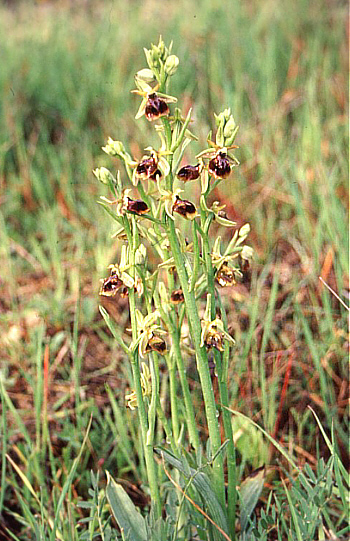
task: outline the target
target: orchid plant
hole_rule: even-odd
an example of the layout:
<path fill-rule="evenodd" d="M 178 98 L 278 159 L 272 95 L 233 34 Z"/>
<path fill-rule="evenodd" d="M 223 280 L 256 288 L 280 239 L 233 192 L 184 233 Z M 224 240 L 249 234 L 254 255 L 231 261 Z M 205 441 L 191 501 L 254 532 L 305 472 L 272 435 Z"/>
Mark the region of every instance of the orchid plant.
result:
<path fill-rule="evenodd" d="M 115 175 L 105 167 L 97 168 L 93 174 L 110 190 L 108 197 L 102 196 L 100 202 L 119 227 L 114 236 L 121 245 L 120 260 L 109 266 L 109 276 L 101 280 L 100 295 L 111 297 L 117 301 L 119 296 L 127 297 L 130 311 L 131 338 L 114 332 L 119 343 L 131 362 L 134 386 L 126 396 L 126 404 L 138 413 L 151 499 L 155 516 L 160 518 L 163 505 L 154 453 L 156 421 L 162 424 L 166 441 L 170 443 L 172 455 L 180 459 L 186 446 L 191 445 L 198 455 L 203 443 L 196 419 L 195 408 L 186 371 L 190 358 L 195 358 L 203 399 L 209 439 L 211 482 L 215 496 L 225 518 L 222 529 L 228 539 L 234 539 L 237 496 L 235 451 L 229 411 L 228 380 L 230 349 L 235 343 L 229 331 L 225 309 L 220 297 L 221 288 L 234 287 L 252 258 L 252 250 L 245 242 L 249 232 L 248 224 L 238 229 L 219 201 L 212 201 L 213 190 L 222 182 L 228 183 L 239 161 L 232 152 L 238 129 L 229 108 L 215 116 L 216 132 L 214 142 L 209 132 L 206 148 L 195 155 L 196 164 L 187 163 L 188 145 L 197 139 L 188 128 L 193 117 L 191 108 L 185 115 L 175 106 L 177 99 L 167 93 L 171 77 L 176 73 L 180 61 L 161 40 L 145 52 L 148 67 L 136 72 L 134 93 L 142 98 L 135 118 L 152 123 L 160 140 L 159 148 L 147 147 L 144 155 L 132 157 L 121 142 L 109 138 L 103 150 L 124 168 Z M 170 420 L 163 409 L 159 395 L 161 377 L 169 377 L 170 401 Z M 233 231 L 226 248 L 220 236 L 213 240 L 210 229 L 214 222 Z M 200 201 L 184 199 L 183 192 L 189 183 L 199 183 Z M 167 376 L 160 376 L 159 363 L 167 364 Z M 185 419 L 180 414 L 179 401 L 184 403 Z M 110 326 L 110 318 L 105 309 L 100 310 Z M 217 379 L 218 395 L 213 388 L 213 378 Z M 209 361 L 214 362 L 215 370 L 213 376 Z M 158 262 L 152 268 L 150 261 Z"/>

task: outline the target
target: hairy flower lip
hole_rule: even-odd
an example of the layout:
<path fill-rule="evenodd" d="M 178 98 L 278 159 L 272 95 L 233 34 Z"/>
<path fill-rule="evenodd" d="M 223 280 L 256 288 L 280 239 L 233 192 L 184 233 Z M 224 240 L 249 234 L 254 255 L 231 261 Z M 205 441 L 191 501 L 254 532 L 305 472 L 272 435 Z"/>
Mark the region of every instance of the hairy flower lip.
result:
<path fill-rule="evenodd" d="M 230 161 L 226 153 L 222 151 L 218 151 L 216 155 L 209 161 L 208 165 L 208 169 L 209 173 L 213 175 L 217 179 L 224 179 L 228 177 L 231 173 L 231 168 Z"/>
<path fill-rule="evenodd" d="M 171 153 L 166 151 L 162 148 L 157 151 L 151 147 L 144 149 L 150 152 L 150 156 L 145 155 L 136 165 L 134 172 L 135 179 L 148 180 L 150 179 L 156 182 L 161 178 L 168 175 L 170 171 L 170 166 L 165 156 Z M 135 186 L 137 183 L 134 182 Z"/>
<path fill-rule="evenodd" d="M 142 215 L 148 213 L 150 209 L 149 208 L 146 203 L 142 200 L 135 200 L 128 198 L 127 199 L 127 205 L 126 210 L 141 216 Z"/>
<path fill-rule="evenodd" d="M 172 207 L 172 212 L 176 212 L 182 216 L 187 219 L 192 220 L 196 217 L 197 213 L 196 208 L 191 202 L 187 200 L 183 200 L 178 196 L 176 196 L 176 199 Z"/>
<path fill-rule="evenodd" d="M 108 277 L 104 279 L 101 279 L 101 285 L 99 293 L 99 295 L 109 297 L 114 297 L 124 286 L 125 288 L 123 281 L 118 277 L 116 273 L 113 273 Z"/>
<path fill-rule="evenodd" d="M 213 347 L 219 351 L 222 352 L 224 351 L 223 342 L 223 334 L 219 332 L 209 332 L 205 340 L 205 344 L 208 349 L 210 349 Z"/>
<path fill-rule="evenodd" d="M 207 350 L 213 347 L 220 351 L 224 351 L 224 340 L 228 340 L 231 344 L 235 343 L 234 339 L 225 331 L 223 322 L 218 315 L 213 321 L 210 317 L 211 305 L 211 295 L 209 292 L 207 295 L 207 302 L 206 309 L 204 317 L 201 321 L 202 332 L 201 335 L 201 346 L 206 346 Z"/>
<path fill-rule="evenodd" d="M 120 292 L 120 296 L 123 298 L 127 297 L 129 294 L 128 288 L 124 285 L 121 289 Z"/>
<path fill-rule="evenodd" d="M 239 162 L 235 156 L 229 154 L 228 150 L 235 148 L 239 148 L 235 145 L 231 145 L 227 147 L 220 146 L 208 139 L 209 148 L 199 153 L 196 157 L 198 160 L 205 159 L 203 158 L 209 159 L 207 166 L 208 173 L 213 176 L 216 180 L 221 179 L 227 178 L 230 174 L 234 165 L 239 165 Z"/>
<path fill-rule="evenodd" d="M 184 182 L 186 182 L 198 179 L 200 175 L 201 169 L 201 164 L 198 164 L 194 166 L 190 165 L 186 165 L 179 170 L 177 174 L 177 177 Z"/>
<path fill-rule="evenodd" d="M 135 174 L 137 178 L 144 180 L 151 178 L 151 176 L 155 174 L 157 171 L 158 164 L 156 158 L 152 155 L 153 156 L 143 158 L 138 164 L 136 168 Z"/>
<path fill-rule="evenodd" d="M 184 300 L 184 295 L 182 289 L 178 289 L 173 291 L 172 292 L 170 298 L 171 303 L 175 305 L 182 303 Z"/>
<path fill-rule="evenodd" d="M 234 270 L 227 265 L 227 263 L 223 263 L 220 267 L 216 275 L 216 279 L 220 286 L 224 287 L 229 286 L 235 285 L 236 283 L 235 277 Z"/>
<path fill-rule="evenodd" d="M 145 108 L 145 116 L 149 121 L 153 121 L 163 116 L 167 116 L 170 111 L 168 106 L 165 100 L 161 98 L 155 93 L 148 94 L 147 98 L 147 102 Z"/>
<path fill-rule="evenodd" d="M 140 80 L 134 80 L 138 89 L 130 91 L 143 97 L 143 98 L 138 111 L 135 117 L 137 119 L 145 115 L 148 120 L 151 121 L 155 120 L 162 116 L 168 115 L 170 111 L 169 110 L 168 103 L 175 103 L 177 99 L 168 95 L 156 92 L 159 87 L 159 83 L 154 87 Z"/>
<path fill-rule="evenodd" d="M 149 176 L 149 180 L 150 179 L 156 182 L 162 177 L 162 172 L 157 168 L 154 173 Z"/>
<path fill-rule="evenodd" d="M 155 334 L 151 334 L 153 335 L 148 340 L 145 352 L 147 353 L 151 351 L 154 351 L 160 354 L 164 355 L 167 351 L 166 347 L 166 343 L 162 338 Z"/>

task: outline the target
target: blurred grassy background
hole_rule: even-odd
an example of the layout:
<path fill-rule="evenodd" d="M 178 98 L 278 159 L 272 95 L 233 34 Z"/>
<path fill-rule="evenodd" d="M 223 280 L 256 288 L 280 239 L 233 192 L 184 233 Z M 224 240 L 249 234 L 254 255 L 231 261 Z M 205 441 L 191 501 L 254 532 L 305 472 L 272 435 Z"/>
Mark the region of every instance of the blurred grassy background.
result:
<path fill-rule="evenodd" d="M 136 482 L 144 476 L 130 459 L 130 450 L 115 447 L 117 415 L 127 415 L 131 440 L 138 440 L 133 417 L 121 410 L 128 372 L 106 331 L 97 310 L 99 279 L 116 256 L 117 246 L 110 238 L 111 222 L 95 202 L 103 192 L 90 171 L 100 165 L 114 166 L 100 150 L 108 135 L 124 141 L 133 155 L 140 157 L 145 146 L 158 144 L 147 122 L 133 120 L 139 103 L 131 93 L 134 73 L 146 65 L 141 49 L 163 36 L 181 60 L 171 91 L 185 111 L 193 105 L 195 121 L 191 129 L 201 138 L 188 154 L 189 161 L 204 147 L 208 130 L 213 127 L 213 113 L 230 106 L 240 129 L 238 137 L 240 166 L 229 181 L 221 184 L 217 196 L 226 203 L 230 218 L 250 223 L 256 258 L 250 280 L 224 295 L 238 347 L 233 351 L 231 381 L 233 407 L 248 414 L 293 448 L 300 460 L 317 461 L 317 427 L 306 405 L 313 405 L 328 430 L 334 421 L 342 459 L 347 456 L 347 356 L 346 311 L 319 281 L 319 275 L 344 299 L 348 301 L 348 241 L 347 212 L 348 192 L 346 3 L 340 1 L 232 0 L 176 1 L 133 0 L 100 2 L 9 2 L 0 6 L 1 69 L 0 74 L 0 221 L 0 276 L 1 374 L 9 412 L 6 439 L 34 485 L 43 479 L 41 408 L 46 407 L 48 427 L 54 425 L 52 467 L 63 443 L 68 446 L 62 461 L 67 461 L 80 441 L 90 413 L 94 411 L 90 465 L 117 468 L 119 476 L 131 469 Z M 42 362 L 46 345 L 51 364 L 48 403 L 43 398 L 44 379 Z M 113 410 L 104 387 L 105 381 L 117 392 Z M 126 325 L 125 305 L 113 307 L 121 325 Z M 38 456 L 35 468 L 23 458 Z M 243 454 L 242 465 L 254 459 Z M 3 489 L 2 499 L 14 497 Z"/>

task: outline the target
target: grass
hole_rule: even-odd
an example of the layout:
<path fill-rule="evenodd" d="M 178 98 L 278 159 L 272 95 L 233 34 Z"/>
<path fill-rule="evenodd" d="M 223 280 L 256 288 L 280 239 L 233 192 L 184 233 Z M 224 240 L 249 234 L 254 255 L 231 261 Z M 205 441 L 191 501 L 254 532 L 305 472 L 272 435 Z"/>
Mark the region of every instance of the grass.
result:
<path fill-rule="evenodd" d="M 5 539 L 39 539 L 46 531 L 51 541 L 60 503 L 59 532 L 63 539 L 78 539 L 85 528 L 76 526 L 86 515 L 76 501 L 89 499 L 90 471 L 108 470 L 123 481 L 134 502 L 142 508 L 147 504 L 146 475 L 136 415 L 125 409 L 124 398 L 131 377 L 128 365 L 98 313 L 99 280 L 116 257 L 118 245 L 110 240 L 111 223 L 96 203 L 101 190 L 90 171 L 105 162 L 100 149 L 107 137 L 127 137 L 131 153 L 138 157 L 149 143 L 150 127 L 133 119 L 137 106 L 131 93 L 134 72 L 144 66 L 141 49 L 162 34 L 166 42 L 172 41 L 182 64 L 181 77 L 174 77 L 174 91 L 188 107 L 195 101 L 196 132 L 201 135 L 201 149 L 214 119 L 207 112 L 230 106 L 239 125 L 240 165 L 235 174 L 238 180 L 227 189 L 223 182 L 217 194 L 238 224 L 250 221 L 256 258 L 250 278 L 224 296 L 237 345 L 232 354 L 230 377 L 231 406 L 262 426 L 288 449 L 301 469 L 307 463 L 321 480 L 323 469 L 335 452 L 348 467 L 348 416 L 347 311 L 319 280 L 319 275 L 348 303 L 348 277 L 347 182 L 347 121 L 345 24 L 346 6 L 340 2 L 238 2 L 227 4 L 205 0 L 198 6 L 188 0 L 160 5 L 150 0 L 131 4 L 121 2 L 78 4 L 69 8 L 53 3 L 25 3 L 0 9 L 2 68 L 0 72 L 0 180 L 1 184 L 0 267 L 1 385 L 2 420 L 0 429 L 2 460 L 0 500 L 1 532 Z M 265 461 L 287 467 L 279 453 L 246 424 L 244 436 L 257 447 L 254 458 L 238 438 L 241 478 Z M 298 489 L 285 474 L 286 492 L 279 482 L 274 503 L 281 512 L 280 533 L 291 529 L 296 535 L 282 539 L 299 539 L 303 532 L 297 508 Z M 335 481 L 337 459 L 332 460 L 333 494 L 324 500 L 323 525 L 317 532 L 318 539 L 327 539 L 331 531 L 346 536 L 344 498 L 339 501 Z M 121 329 L 128 326 L 128 317 L 123 304 L 107 304 Z M 308 406 L 312 406 L 335 450 L 332 454 Z M 74 478 L 72 474 L 92 414 L 91 428 Z M 193 391 L 200 389 L 193 366 Z M 162 393 L 166 400 L 168 381 L 164 376 Z M 292 501 L 290 514 L 284 501 Z"/>

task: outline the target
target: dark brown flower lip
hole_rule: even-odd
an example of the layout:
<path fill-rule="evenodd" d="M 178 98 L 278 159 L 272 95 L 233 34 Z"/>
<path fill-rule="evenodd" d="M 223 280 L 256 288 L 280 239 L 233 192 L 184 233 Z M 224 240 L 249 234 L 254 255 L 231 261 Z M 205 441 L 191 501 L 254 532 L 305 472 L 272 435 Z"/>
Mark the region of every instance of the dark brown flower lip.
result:
<path fill-rule="evenodd" d="M 165 100 L 159 97 L 156 93 L 152 93 L 147 96 L 147 101 L 145 109 L 145 114 L 146 118 L 150 121 L 156 120 L 162 116 L 168 115 L 170 111 L 168 106 Z"/>
<path fill-rule="evenodd" d="M 124 284 L 120 291 L 120 296 L 123 298 L 127 297 L 129 295 L 129 291 L 127 287 Z"/>
<path fill-rule="evenodd" d="M 212 332 L 207 335 L 207 336 L 205 340 L 205 344 L 208 349 L 210 349 L 213 347 L 216 349 L 221 352 L 224 351 L 223 344 L 223 337 L 222 333 L 216 332 Z"/>
<path fill-rule="evenodd" d="M 125 287 L 123 282 L 116 274 L 112 274 L 112 275 L 103 280 L 100 288 L 99 295 L 109 297 L 114 296 L 124 287 Z"/>
<path fill-rule="evenodd" d="M 173 304 L 179 304 L 183 302 L 184 300 L 184 295 L 182 289 L 178 289 L 171 292 L 170 300 L 172 303 Z"/>
<path fill-rule="evenodd" d="M 166 342 L 160 337 L 157 335 L 153 334 L 153 335 L 148 341 L 146 349 L 146 352 L 153 351 L 155 351 L 163 355 L 167 352 L 166 346 Z"/>
<path fill-rule="evenodd" d="M 190 165 L 187 165 L 183 167 L 178 171 L 177 176 L 179 179 L 185 182 L 196 180 L 200 175 L 200 171 L 201 167 L 200 164 L 198 164 L 194 166 Z"/>
<path fill-rule="evenodd" d="M 227 286 L 231 286 L 236 284 L 234 270 L 230 268 L 227 264 L 224 263 L 219 269 L 216 276 L 216 279 L 220 286 L 224 287 Z"/>
<path fill-rule="evenodd" d="M 138 215 L 142 215 L 148 213 L 150 209 L 149 208 L 146 203 L 142 200 L 135 200 L 128 198 L 128 200 L 126 210 L 130 212 L 134 213 Z"/>
<path fill-rule="evenodd" d="M 162 177 L 162 172 L 157 168 L 154 173 L 149 176 L 149 179 L 154 180 L 155 182 Z"/>
<path fill-rule="evenodd" d="M 231 167 L 229 159 L 226 153 L 220 151 L 208 162 L 208 172 L 212 175 L 217 179 L 225 179 L 230 175 L 231 171 Z"/>
<path fill-rule="evenodd" d="M 157 161 L 154 156 L 150 156 L 149 158 L 147 157 L 141 160 L 136 167 L 136 169 L 135 173 L 136 177 L 145 180 L 151 178 L 157 171 L 157 165 L 158 167 Z"/>
<path fill-rule="evenodd" d="M 181 199 L 177 196 L 172 208 L 172 212 L 176 212 L 182 216 L 187 219 L 193 220 L 195 217 L 197 213 L 196 211 L 196 207 L 190 201 Z"/>

